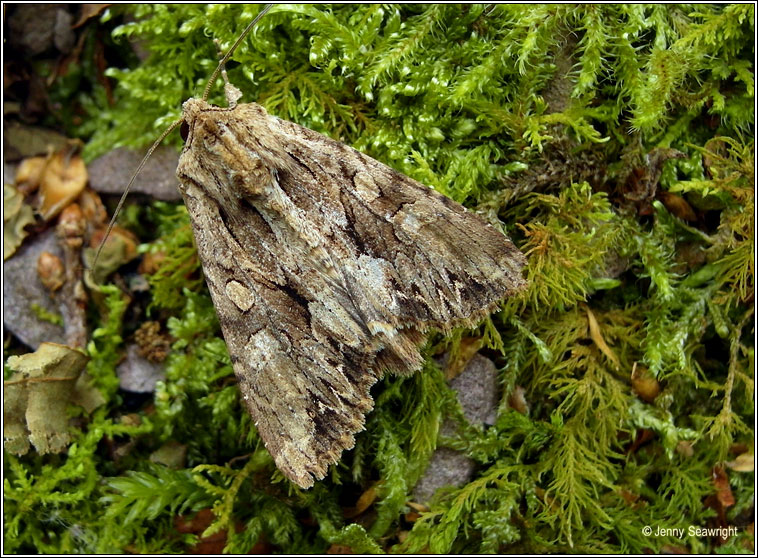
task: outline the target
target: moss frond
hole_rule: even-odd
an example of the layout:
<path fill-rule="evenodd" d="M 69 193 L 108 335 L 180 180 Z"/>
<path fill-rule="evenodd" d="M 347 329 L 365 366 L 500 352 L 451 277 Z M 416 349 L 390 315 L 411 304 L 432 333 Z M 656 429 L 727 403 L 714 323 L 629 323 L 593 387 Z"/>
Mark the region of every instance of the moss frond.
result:
<path fill-rule="evenodd" d="M 243 406 L 195 252 L 185 208 L 157 202 L 144 213 L 156 233 L 140 248 L 151 266 L 149 300 L 130 301 L 113 285 L 92 293 L 93 330 L 88 371 L 107 402 L 91 414 L 72 413 L 73 443 L 66 454 L 7 456 L 4 484 L 6 550 L 21 553 L 185 552 L 205 535 L 222 536 L 225 552 L 245 553 L 260 544 L 282 553 L 358 552 L 531 553 L 639 553 L 684 548 L 691 552 L 742 551 L 754 502 L 753 474 L 728 467 L 754 448 L 754 430 L 754 7 L 740 4 L 686 5 L 286 5 L 275 6 L 237 50 L 228 67 L 229 79 L 244 92 L 243 102 L 259 101 L 273 114 L 334 137 L 465 204 L 505 230 L 528 258 L 528 288 L 468 335 L 495 365 L 501 390 L 495 425 L 467 425 L 454 393 L 431 357 L 438 350 L 460 351 L 462 331 L 429 344 L 425 369 L 412 377 L 387 376 L 371 390 L 376 403 L 354 448 L 309 492 L 294 488 L 277 471 Z M 74 134 L 90 138 L 84 155 L 89 159 L 118 146 L 145 147 L 179 114 L 183 100 L 200 94 L 218 59 L 214 38 L 227 48 L 261 7 L 257 5 L 112 5 L 103 14 L 122 50 L 139 39 L 149 55 L 141 62 L 133 55 L 106 71 L 116 103 L 99 82 L 88 92 L 72 92 L 72 80 L 59 82 L 51 100 L 75 99 L 88 116 Z M 174 337 L 153 401 L 126 412 L 115 371 L 139 304 Z M 437 446 L 461 452 L 476 464 L 469 482 L 439 491 L 424 511 L 410 496 Z M 643 536 L 643 526 L 706 526 L 718 514 L 718 523 L 737 526 L 740 533 L 725 543 L 707 537 Z M 187 451 L 178 470 L 153 464 L 149 456 L 170 441 Z M 212 518 L 199 532 L 179 534 L 176 524 L 200 512 Z M 344 512 L 369 490 L 375 499 L 363 513 L 348 518 Z M 655 389 L 642 395 L 631 373 L 644 368 Z M 682 155 L 655 168 L 650 156 L 663 148 Z M 458 426 L 455 435 L 440 436 L 440 423 L 447 417 Z M 100 75 L 82 62 L 72 78 Z M 94 33 L 83 44 L 83 59 L 97 47 Z M 712 471 L 724 470 L 727 486 L 716 487 Z M 221 87 L 213 88 L 210 101 L 224 105 Z M 734 505 L 714 505 L 729 488 Z"/>

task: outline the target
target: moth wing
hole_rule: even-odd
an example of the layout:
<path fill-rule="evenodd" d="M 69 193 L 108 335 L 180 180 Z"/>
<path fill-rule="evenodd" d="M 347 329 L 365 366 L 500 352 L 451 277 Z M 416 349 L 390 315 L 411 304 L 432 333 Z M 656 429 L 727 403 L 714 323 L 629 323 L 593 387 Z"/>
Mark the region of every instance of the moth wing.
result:
<path fill-rule="evenodd" d="M 364 416 L 374 405 L 368 390 L 378 379 L 374 372 L 371 341 L 366 337 L 363 347 L 357 342 L 353 348 L 339 344 L 315 324 L 306 300 L 298 295 L 295 286 L 288 283 L 275 259 L 263 248 L 274 239 L 266 237 L 270 232 L 253 208 L 242 206 L 237 210 L 243 212 L 244 230 L 229 224 L 226 216 L 205 188 L 181 176 L 185 201 L 190 215 L 199 255 L 244 401 L 267 448 L 281 471 L 304 489 L 325 476 L 328 466 L 338 460 L 343 450 L 353 447 L 355 433 L 363 428 Z M 238 235 L 245 235 L 244 246 L 239 242 Z"/>
<path fill-rule="evenodd" d="M 190 132 L 177 172 L 192 223 L 199 254 L 245 402 L 263 440 L 281 471 L 303 488 L 325 475 L 328 465 L 354 445 L 354 434 L 363 428 L 365 414 L 374 405 L 368 390 L 387 368 L 403 374 L 419 369 L 423 361 L 418 348 L 428 327 L 446 328 L 475 322 L 504 297 L 522 287 L 523 257 L 507 238 L 460 205 L 359 152 L 305 128 L 271 117 L 254 102 L 223 110 L 192 99 L 183 105 Z"/>
<path fill-rule="evenodd" d="M 409 372 L 418 368 L 418 359 L 411 358 L 407 349 L 409 330 L 425 331 L 431 327 L 446 330 L 461 325 L 473 325 L 494 309 L 501 300 L 526 286 L 521 271 L 527 260 L 508 238 L 477 215 L 441 194 L 350 147 L 294 123 L 270 117 L 270 123 L 283 147 L 295 163 L 281 166 L 278 183 L 286 196 L 307 208 L 314 227 L 327 232 L 329 249 L 340 254 L 341 280 L 372 333 L 382 338 L 386 348 L 383 361 L 397 372 Z"/>

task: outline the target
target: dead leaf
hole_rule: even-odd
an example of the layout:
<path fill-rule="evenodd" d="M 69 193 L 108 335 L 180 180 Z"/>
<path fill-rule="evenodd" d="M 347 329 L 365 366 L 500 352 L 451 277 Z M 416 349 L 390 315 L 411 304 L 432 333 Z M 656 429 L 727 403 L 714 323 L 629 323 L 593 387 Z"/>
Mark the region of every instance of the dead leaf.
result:
<path fill-rule="evenodd" d="M 526 391 L 522 386 L 515 386 L 514 390 L 511 393 L 508 398 L 508 406 L 523 415 L 529 415 L 529 405 L 525 397 Z"/>
<path fill-rule="evenodd" d="M 223 530 L 209 536 L 202 535 L 215 519 L 213 511 L 209 508 L 203 508 L 193 515 L 175 516 L 174 521 L 175 530 L 183 534 L 191 533 L 198 537 L 198 542 L 187 551 L 191 554 L 212 554 L 221 555 L 227 542 L 227 532 Z M 259 541 L 247 552 L 251 554 L 267 554 L 271 552 L 270 545 L 262 535 Z M 241 522 L 236 522 L 234 527 L 236 532 L 240 532 L 245 528 Z"/>
<path fill-rule="evenodd" d="M 170 440 L 162 445 L 162 446 L 150 454 L 150 461 L 164 465 L 172 469 L 180 469 L 185 466 L 187 451 L 187 446 L 176 441 Z"/>
<path fill-rule="evenodd" d="M 411 511 L 404 514 L 404 518 L 407 522 L 411 523 L 415 523 L 419 519 L 423 516 L 422 515 L 415 511 Z"/>
<path fill-rule="evenodd" d="M 692 441 L 684 440 L 680 440 L 677 444 L 676 449 L 677 453 L 681 455 L 686 458 L 691 458 L 694 454 L 694 449 Z"/>
<path fill-rule="evenodd" d="M 179 533 L 191 533 L 198 536 L 198 541 L 189 551 L 194 554 L 221 554 L 226 543 L 227 539 L 227 534 L 223 530 L 207 537 L 202 536 L 203 531 L 212 523 L 215 517 L 211 509 L 207 508 L 199 510 L 193 517 L 183 516 L 176 516 L 174 522 L 175 527 Z"/>
<path fill-rule="evenodd" d="M 69 425 L 66 408 L 71 398 L 75 383 L 90 358 L 82 351 L 53 343 L 42 343 L 36 352 L 20 356 L 8 357 L 7 366 L 16 373 L 4 385 L 4 443 L 7 450 L 22 456 L 28 451 L 30 441 L 40 454 L 62 452 L 70 442 Z"/>
<path fill-rule="evenodd" d="M 82 158 L 78 155 L 71 155 L 65 152 L 71 150 L 63 150 L 55 153 L 50 159 L 40 179 L 40 203 L 39 212 L 46 221 L 58 215 L 65 207 L 76 199 L 83 191 L 88 179 L 87 169 Z"/>
<path fill-rule="evenodd" d="M 27 195 L 37 190 L 48 161 L 48 157 L 44 156 L 27 157 L 20 163 L 15 175 L 15 182 L 20 191 Z"/>
<path fill-rule="evenodd" d="M 712 470 L 712 477 L 714 485 L 716 489 L 716 494 L 718 501 L 723 508 L 729 507 L 735 505 L 735 499 L 731 489 L 726 471 L 721 467 L 714 467 Z"/>
<path fill-rule="evenodd" d="M 203 532 L 213 521 L 215 517 L 211 509 L 209 508 L 200 509 L 195 515 L 179 515 L 174 517 L 174 525 L 177 531 L 182 534 L 191 533 L 198 534 Z"/>
<path fill-rule="evenodd" d="M 749 448 L 747 444 L 741 442 L 737 442 L 730 445 L 729 453 L 733 455 L 738 455 L 742 453 L 746 453 Z"/>
<path fill-rule="evenodd" d="M 483 339 L 476 337 L 463 337 L 460 342 L 457 351 L 452 351 L 447 361 L 445 368 L 445 376 L 448 381 L 453 379 L 462 373 L 468 363 L 481 348 L 483 344 Z"/>
<path fill-rule="evenodd" d="M 688 221 L 696 221 L 697 217 L 691 205 L 682 197 L 676 194 L 662 190 L 661 189 L 658 193 L 658 197 L 670 213 L 683 220 Z"/>
<path fill-rule="evenodd" d="M 104 244 L 95 267 L 92 271 L 93 278 L 103 279 L 126 263 L 137 257 L 137 247 L 139 242 L 136 236 L 128 230 L 116 225 L 112 229 Z M 87 266 L 92 270 L 92 262 L 99 245 L 105 235 L 105 229 L 99 229 L 93 233 L 90 239 L 90 247 L 85 250 L 84 256 Z"/>
<path fill-rule="evenodd" d="M 90 19 L 97 17 L 112 4 L 99 3 L 94 4 L 81 4 L 81 8 L 79 17 L 76 23 L 72 27 L 73 30 L 81 26 Z"/>
<path fill-rule="evenodd" d="M 81 195 L 79 196 L 78 203 L 85 219 L 89 223 L 95 228 L 100 228 L 106 226 L 109 219 L 105 208 L 99 195 L 95 191 L 90 188 L 85 188 Z"/>
<path fill-rule="evenodd" d="M 588 306 L 585 305 L 585 309 L 587 313 L 590 333 L 590 337 L 603 354 L 612 362 L 617 369 L 620 368 L 620 364 L 619 360 L 615 354 L 605 341 L 603 337 L 598 323 L 593 313 Z"/>
<path fill-rule="evenodd" d="M 44 250 L 40 254 L 37 261 L 37 273 L 41 282 L 49 291 L 54 292 L 60 289 L 63 285 L 65 281 L 65 271 L 63 263 L 60 257 Z"/>
<path fill-rule="evenodd" d="M 725 463 L 731 469 L 738 472 L 750 472 L 754 471 L 755 467 L 755 455 L 751 452 L 747 452 L 739 455 L 736 459 Z"/>
<path fill-rule="evenodd" d="M 14 187 L 8 184 L 4 184 L 3 227 L 4 253 L 4 261 L 11 257 L 22 243 L 27 234 L 25 227 L 34 222 L 34 213 L 32 207 L 25 203 L 23 195 Z"/>
<path fill-rule="evenodd" d="M 159 251 L 157 252 L 149 252 L 143 255 L 142 259 L 138 267 L 138 273 L 146 275 L 153 275 L 159 270 L 166 258 L 166 251 Z"/>
<path fill-rule="evenodd" d="M 75 384 L 71 399 L 72 403 L 83 408 L 87 414 L 91 414 L 94 410 L 106 402 L 105 398 L 100 391 L 93 384 L 92 379 L 86 371 L 80 375 Z"/>
<path fill-rule="evenodd" d="M 640 498 L 639 494 L 630 491 L 624 488 L 619 491 L 619 494 L 622 498 L 630 507 L 635 508 L 639 507 L 637 504 Z"/>
<path fill-rule="evenodd" d="M 649 429 L 638 429 L 634 440 L 627 450 L 626 454 L 634 454 L 641 446 L 645 444 L 649 441 L 655 438 L 655 432 Z"/>
<path fill-rule="evenodd" d="M 343 511 L 343 516 L 348 519 L 358 516 L 370 507 L 377 498 L 376 483 L 371 486 L 371 487 L 364 491 L 358 499 L 355 506 L 350 508 L 345 508 Z"/>
<path fill-rule="evenodd" d="M 412 501 L 407 501 L 406 504 L 408 506 L 416 511 L 420 513 L 425 513 L 429 511 L 430 511 L 430 509 L 427 505 L 420 503 Z"/>
<path fill-rule="evenodd" d="M 29 126 L 16 121 L 9 121 L 4 129 L 4 153 L 6 160 L 13 161 L 28 157 L 45 154 L 49 152 L 64 148 L 67 144 L 67 138 L 59 133 L 40 127 Z"/>

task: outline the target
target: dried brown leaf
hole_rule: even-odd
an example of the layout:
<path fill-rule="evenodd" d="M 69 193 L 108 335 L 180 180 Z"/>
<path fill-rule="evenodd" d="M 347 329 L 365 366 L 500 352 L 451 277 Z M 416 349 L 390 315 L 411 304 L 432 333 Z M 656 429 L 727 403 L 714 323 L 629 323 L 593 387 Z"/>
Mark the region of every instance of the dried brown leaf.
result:
<path fill-rule="evenodd" d="M 166 253 L 162 250 L 157 252 L 149 252 L 143 255 L 142 259 L 138 267 L 138 273 L 146 275 L 152 275 L 156 273 L 166 259 Z"/>
<path fill-rule="evenodd" d="M 747 452 L 740 455 L 733 461 L 726 462 L 726 465 L 731 469 L 738 472 L 750 472 L 754 471 L 755 467 L 755 455 L 751 452 Z"/>
<path fill-rule="evenodd" d="M 735 505 L 735 499 L 730 486 L 728 476 L 724 468 L 722 467 L 714 467 L 712 471 L 712 477 L 714 485 L 716 489 L 716 494 L 719 504 L 724 508 L 725 508 Z"/>
<path fill-rule="evenodd" d="M 27 157 L 20 163 L 16 173 L 15 179 L 16 185 L 24 194 L 29 194 L 35 191 L 39 186 L 40 182 L 48 161 L 48 157 L 44 156 Z"/>
<path fill-rule="evenodd" d="M 99 195 L 93 190 L 89 188 L 85 188 L 81 195 L 79 196 L 78 203 L 86 220 L 94 228 L 104 227 L 108 222 L 108 218 L 106 210 Z"/>
<path fill-rule="evenodd" d="M 37 262 L 37 272 L 41 282 L 49 291 L 54 292 L 60 289 L 63 285 L 65 281 L 65 269 L 61 258 L 56 255 L 46 251 L 40 253 Z"/>
<path fill-rule="evenodd" d="M 483 345 L 483 340 L 478 337 L 463 337 L 460 342 L 457 351 L 451 352 L 445 367 L 445 376 L 448 381 L 453 379 L 462 373 L 466 366 Z"/>
<path fill-rule="evenodd" d="M 617 369 L 620 368 L 620 363 L 618 358 L 613 351 L 607 344 L 604 339 L 598 323 L 593 313 L 588 306 L 584 306 L 587 313 L 590 333 L 590 337 L 603 354 L 612 362 Z"/>
<path fill-rule="evenodd" d="M 5 260 L 12 256 L 21 244 L 27 235 L 25 227 L 34 222 L 34 214 L 32 208 L 24 202 L 23 195 L 15 188 L 12 185 L 4 184 L 3 226 L 3 255 Z"/>
<path fill-rule="evenodd" d="M 41 201 L 39 212 L 45 220 L 51 219 L 61 212 L 63 208 L 73 201 L 81 194 L 88 180 L 87 170 L 82 158 L 77 155 L 69 156 L 60 150 L 51 157 L 40 180 L 40 197 Z"/>
<path fill-rule="evenodd" d="M 516 386 L 509 396 L 508 399 L 508 403 L 509 407 L 524 415 L 529 415 L 529 405 L 526 399 L 526 390 L 521 386 Z"/>
<path fill-rule="evenodd" d="M 86 371 L 80 375 L 75 384 L 71 398 L 71 402 L 83 408 L 88 414 L 92 413 L 95 409 L 104 404 L 106 400 L 102 394 L 93 384 L 92 379 Z"/>
<path fill-rule="evenodd" d="M 155 321 L 145 321 L 137 330 L 134 335 L 137 344 L 139 348 L 138 354 L 153 363 L 163 362 L 167 356 L 169 352 L 174 339 L 171 335 L 166 332 L 161 332 L 161 327 L 159 322 Z"/>
<path fill-rule="evenodd" d="M 425 513 L 429 511 L 430 511 L 430 509 L 427 505 L 420 503 L 412 501 L 407 501 L 406 505 L 420 513 Z"/>
<path fill-rule="evenodd" d="M 179 469 L 185 466 L 187 451 L 187 446 L 171 439 L 152 453 L 149 458 L 152 462 L 161 464 L 173 469 Z"/>
<path fill-rule="evenodd" d="M 377 498 L 376 484 L 375 484 L 361 494 L 354 507 L 344 509 L 343 514 L 345 518 L 352 518 L 358 516 L 369 508 Z"/>
<path fill-rule="evenodd" d="M 697 217 L 691 205 L 682 197 L 676 194 L 662 190 L 658 192 L 658 196 L 663 204 L 668 210 L 672 214 L 681 219 L 687 221 L 696 221 Z"/>
<path fill-rule="evenodd" d="M 116 224 L 107 237 L 92 274 L 98 278 L 105 278 L 124 264 L 137 257 L 137 247 L 139 242 L 136 235 Z M 99 229 L 90 237 L 90 245 L 85 254 L 85 259 L 90 267 L 98 246 L 105 235 L 105 229 Z"/>
<path fill-rule="evenodd" d="M 95 3 L 93 4 L 82 4 L 80 14 L 78 20 L 72 27 L 74 29 L 81 26 L 90 19 L 97 17 L 111 5 L 110 3 Z"/>
<path fill-rule="evenodd" d="M 676 449 L 677 453 L 681 455 L 686 458 L 691 458 L 694 454 L 694 449 L 692 441 L 684 440 L 680 440 L 677 444 Z"/>

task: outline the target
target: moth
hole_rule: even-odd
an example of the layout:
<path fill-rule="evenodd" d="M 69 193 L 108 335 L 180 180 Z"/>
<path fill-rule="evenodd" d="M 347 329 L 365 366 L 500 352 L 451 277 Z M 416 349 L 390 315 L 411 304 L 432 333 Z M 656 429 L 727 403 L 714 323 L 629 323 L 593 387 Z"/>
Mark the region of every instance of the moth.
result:
<path fill-rule="evenodd" d="M 453 327 L 474 325 L 497 307 L 499 302 L 525 286 L 521 271 L 526 259 L 508 238 L 477 215 L 439 193 L 348 146 L 292 122 L 276 118 L 256 103 L 236 104 L 237 93 L 227 84 L 228 107 L 214 106 L 199 98 L 187 99 L 182 108 L 184 145 L 177 168 L 180 190 L 189 213 L 198 253 L 243 399 L 265 445 L 284 476 L 306 489 L 352 446 L 373 404 L 369 389 L 386 371 L 410 375 L 424 364 L 418 348 L 430 328 L 448 332 Z"/>

